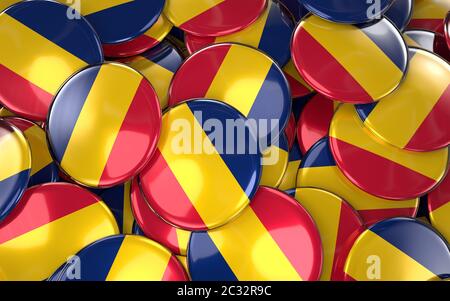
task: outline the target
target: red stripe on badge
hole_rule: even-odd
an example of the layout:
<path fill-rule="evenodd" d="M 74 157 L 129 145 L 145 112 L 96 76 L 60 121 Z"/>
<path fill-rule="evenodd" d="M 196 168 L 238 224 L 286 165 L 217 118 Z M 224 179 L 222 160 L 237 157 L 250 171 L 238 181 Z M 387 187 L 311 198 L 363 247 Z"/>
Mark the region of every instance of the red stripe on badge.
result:
<path fill-rule="evenodd" d="M 394 199 L 404 199 L 405 191 L 409 191 L 411 187 L 415 187 L 415 191 L 427 191 L 435 184 L 434 180 L 429 178 L 399 164 L 340 140 L 330 136 L 330 140 L 332 149 L 337 149 L 341 153 L 351 154 L 352 161 L 346 164 L 344 172 L 354 184 L 361 182 L 365 184 L 364 190 L 369 193 L 385 198 Z M 389 178 L 381 178 L 377 176 L 385 174 L 388 172 L 390 176 Z M 382 187 L 389 193 L 384 196 L 381 188 Z"/>
<path fill-rule="evenodd" d="M 41 198 L 33 194 L 35 188 L 31 188 L 26 191 L 18 205 L 7 217 L 0 225 L 0 244 L 8 241 L 65 216 L 66 216 L 100 201 L 96 196 L 86 197 L 87 192 L 81 188 L 77 189 L 71 189 L 70 194 L 65 193 L 65 200 L 60 200 L 61 192 L 56 184 L 52 190 L 47 190 L 45 198 Z M 62 191 L 67 191 L 67 184 L 59 186 Z M 41 210 L 46 207 L 52 210 Z"/>
<path fill-rule="evenodd" d="M 434 32 L 443 33 L 444 31 L 444 20 L 442 19 L 412 19 L 408 26 L 409 29 L 422 29 L 429 30 Z"/>
<path fill-rule="evenodd" d="M 413 217 L 417 215 L 418 208 L 414 207 L 408 208 L 397 208 L 375 209 L 359 210 L 358 212 L 365 222 L 366 226 L 370 226 L 382 220 L 391 218 L 396 217 Z"/>
<path fill-rule="evenodd" d="M 46 116 L 49 104 L 53 101 L 53 95 L 45 91 L 36 85 L 22 77 L 0 64 L 0 100 L 11 99 L 20 99 L 21 103 L 27 102 L 28 112 L 23 112 L 14 107 L 14 104 L 9 103 L 5 103 L 7 108 L 19 114 L 32 119 L 40 119 L 39 116 Z M 33 112 L 34 114 L 30 116 L 29 112 Z M 24 107 L 22 103 L 20 107 Z"/>
<path fill-rule="evenodd" d="M 448 118 L 450 115 L 450 85 L 448 85 L 446 89 L 437 102 L 431 111 L 422 123 L 406 146 L 407 149 L 415 150 L 416 149 L 435 149 L 438 144 L 443 148 L 447 146 L 449 141 L 446 136 L 450 135 L 450 122 Z M 449 135 L 432 135 L 437 132 L 445 132 Z M 440 138 L 441 141 L 435 141 Z"/>
<path fill-rule="evenodd" d="M 144 34 L 128 42 L 121 43 L 117 44 L 104 44 L 102 45 L 105 57 L 114 57 L 133 56 L 138 55 L 147 50 L 157 45 L 160 41 Z"/>
<path fill-rule="evenodd" d="M 291 93 L 294 97 L 298 96 L 298 97 L 310 94 L 311 92 L 312 94 L 312 90 L 309 89 L 296 80 L 296 79 L 286 72 L 284 72 L 284 74 L 286 77 L 288 81 L 289 85 L 291 89 Z"/>
<path fill-rule="evenodd" d="M 232 45 L 221 47 L 216 47 L 214 51 L 206 52 L 199 56 L 195 56 L 187 60 L 183 69 L 183 64 L 176 73 L 172 82 L 169 93 L 170 94 L 169 105 L 173 105 L 190 99 L 205 96 L 208 91 L 210 86 L 214 79 Z M 186 73 L 191 74 L 192 72 L 192 68 L 196 68 L 197 71 L 196 76 L 187 76 Z M 180 84 L 180 77 L 184 81 Z M 183 87 L 177 87 L 181 85 Z"/>
<path fill-rule="evenodd" d="M 151 198 L 152 195 L 165 196 L 165 200 L 157 200 L 152 202 L 153 207 L 152 209 L 156 212 L 170 212 L 171 214 L 170 220 L 181 224 L 178 217 L 182 217 L 182 223 L 189 223 L 194 228 L 202 228 L 206 229 L 207 227 L 194 207 L 173 173 L 158 148 L 152 160 L 148 165 L 148 170 L 145 170 L 141 173 L 140 178 L 141 182 L 151 183 L 151 185 L 147 184 L 146 187 L 151 187 L 151 191 L 146 191 L 144 187 L 142 186 L 144 194 L 147 198 Z M 157 207 L 158 202 L 164 202 L 165 211 Z"/>
<path fill-rule="evenodd" d="M 274 208 L 275 203 L 270 199 L 261 195 L 265 191 L 260 189 L 254 198 L 259 200 L 256 202 L 251 202 L 250 206 L 253 210 L 261 222 L 270 234 L 302 279 L 310 279 L 320 275 L 312 275 L 311 272 L 316 272 L 313 265 L 317 263 L 316 259 L 318 255 L 313 253 L 318 251 L 310 246 L 310 241 L 316 239 L 299 224 L 299 219 L 307 220 L 312 218 L 302 210 L 292 210 L 292 204 L 288 202 L 280 202 L 276 204 L 278 207 Z M 281 220 L 278 215 L 271 214 L 274 212 L 283 212 L 283 217 Z M 283 194 L 282 198 L 286 198 L 285 194 L 278 191 L 274 192 L 270 191 L 270 194 L 275 193 Z M 315 242 L 314 240 L 313 245 L 321 245 L 321 241 Z M 306 247 L 302 247 L 303 242 L 309 245 Z M 291 200 L 298 206 L 295 200 Z"/>
<path fill-rule="evenodd" d="M 176 257 L 172 255 L 169 260 L 168 264 L 166 268 L 162 278 L 161 281 L 187 281 L 189 280 L 184 269 L 181 264 L 176 258 Z"/>
<path fill-rule="evenodd" d="M 119 131 L 99 182 L 99 185 L 109 185 L 111 181 L 115 181 L 118 178 L 123 177 L 125 171 L 129 169 L 129 166 L 144 166 L 152 154 L 144 155 L 148 150 L 156 148 L 157 140 L 152 137 L 159 136 L 161 113 L 158 107 L 159 116 L 151 109 L 151 104 L 147 100 L 157 98 L 156 93 L 147 80 L 142 79 Z M 126 178 L 130 178 L 136 174 L 128 174 Z M 149 135 L 150 130 L 153 134 Z M 152 117 L 158 117 L 153 120 Z"/>
<path fill-rule="evenodd" d="M 308 74 L 302 73 L 303 78 L 313 87 L 322 87 L 321 92 L 329 97 L 333 96 L 331 91 L 326 91 L 325 87 L 332 87 L 333 91 L 341 90 L 343 86 L 353 90 L 350 96 L 346 96 L 347 101 L 352 101 L 352 103 L 366 103 L 373 100 L 372 98 L 364 89 L 330 53 L 304 29 L 300 29 L 300 33 L 294 36 L 293 45 L 301 45 L 302 49 L 301 51 L 297 51 L 293 50 L 293 59 L 298 70 L 319 70 L 324 69 L 324 62 L 326 62 L 326 69 L 317 80 L 316 80 Z M 297 67 L 301 65 L 301 69 Z"/>

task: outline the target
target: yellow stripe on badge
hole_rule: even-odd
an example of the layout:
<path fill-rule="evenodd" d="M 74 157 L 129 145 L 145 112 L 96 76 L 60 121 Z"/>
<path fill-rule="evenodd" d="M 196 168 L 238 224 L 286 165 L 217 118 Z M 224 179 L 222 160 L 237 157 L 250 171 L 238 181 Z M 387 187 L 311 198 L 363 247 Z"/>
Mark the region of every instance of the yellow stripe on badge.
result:
<path fill-rule="evenodd" d="M 159 142 L 159 149 L 162 155 L 181 186 L 205 224 L 212 228 L 219 226 L 217 221 L 225 221 L 236 214 L 236 206 L 242 204 L 249 203 L 248 198 L 238 182 L 209 139 L 196 119 L 192 112 L 185 103 L 177 107 L 176 114 L 172 114 L 169 112 L 163 116 L 162 124 L 169 127 L 177 121 L 182 120 L 188 124 L 191 130 L 201 132 L 201 137 L 195 137 L 198 135 L 191 135 L 190 145 L 195 145 L 194 139 L 202 139 L 199 141 L 204 141 L 204 150 L 209 151 L 207 156 L 203 151 L 199 154 L 193 153 L 184 154 L 186 153 L 179 154 L 173 146 L 171 141 L 178 141 L 177 137 L 178 132 L 168 129 L 162 131 L 168 134 L 163 134 Z M 218 200 L 216 196 L 217 191 L 223 191 L 223 196 Z M 228 200 L 232 200 L 237 205 L 230 206 Z M 220 181 L 217 180 L 217 175 L 220 175 Z M 198 179 L 194 183 L 192 179 Z M 211 200 L 216 200 L 212 204 Z M 227 187 L 224 191 L 223 187 Z"/>
<path fill-rule="evenodd" d="M 171 21 L 174 25 L 178 27 L 188 21 L 219 4 L 226 0 L 210 0 L 206 1 L 202 0 L 191 1 L 177 0 L 167 0 L 165 6 L 164 13 Z"/>
<path fill-rule="evenodd" d="M 321 199 L 317 199 L 317 194 L 315 190 L 309 189 L 310 190 L 296 189 L 295 199 L 310 213 L 312 217 L 321 217 L 319 218 L 315 218 L 315 222 L 321 234 L 321 238 L 323 249 L 325 253 L 323 259 L 322 272 L 320 280 L 326 281 L 331 279 L 332 272 L 335 254 L 335 249 L 340 222 L 341 208 L 341 203 L 337 201 L 336 196 L 326 193 L 321 194 Z M 326 210 L 324 210 L 324 205 L 326 205 Z"/>
<path fill-rule="evenodd" d="M 441 180 L 443 176 L 443 166 L 446 166 L 448 161 L 448 148 L 435 151 L 423 153 L 408 151 L 397 148 L 386 143 L 370 132 L 370 130 L 362 126 L 362 122 L 356 112 L 352 105 L 342 105 L 335 115 L 330 131 L 330 136 L 382 157 L 412 170 L 435 181 Z"/>
<path fill-rule="evenodd" d="M 175 227 L 178 244 L 179 249 L 181 254 L 186 254 L 187 252 L 187 247 L 189 243 L 190 235 L 191 232 L 186 231 Z"/>
<path fill-rule="evenodd" d="M 436 229 L 450 242 L 450 203 L 446 203 L 446 204 L 436 209 L 430 213 L 430 218 L 431 222 Z"/>
<path fill-rule="evenodd" d="M 33 159 L 32 163 L 31 176 L 32 176 L 42 169 L 48 165 L 53 162 L 53 160 L 49 152 L 47 147 L 45 135 L 42 129 L 37 126 L 33 126 L 25 130 L 24 134 L 28 141 L 32 150 L 32 159 Z"/>
<path fill-rule="evenodd" d="M 302 280 L 283 252 L 251 208 L 247 208 L 239 217 L 233 221 L 233 227 L 226 226 L 216 230 L 209 231 L 208 234 L 234 274 L 240 281 L 251 281 L 257 279 L 263 279 L 267 275 L 271 275 L 273 281 L 282 280 L 290 280 L 297 281 Z M 238 251 L 233 244 L 225 244 L 224 241 L 234 241 L 236 237 L 246 237 L 243 241 L 248 247 L 247 249 L 244 244 Z M 246 256 L 252 257 L 250 261 L 252 265 L 248 267 L 244 266 L 246 261 L 242 258 Z M 252 253 L 246 254 L 250 249 Z M 238 229 L 239 233 L 236 233 Z"/>
<path fill-rule="evenodd" d="M 360 238 L 358 238 L 350 252 L 345 267 L 345 272 L 356 280 L 362 281 L 377 280 L 370 278 L 370 268 L 374 263 L 369 259 L 374 258 L 378 259 L 381 276 L 379 280 L 388 281 L 396 281 L 403 280 L 418 281 L 429 280 L 435 277 L 436 275 L 409 256 L 376 234 L 368 230 L 364 234 L 364 240 L 371 243 L 369 244 L 359 243 Z M 404 278 L 406 274 L 407 279 Z"/>
<path fill-rule="evenodd" d="M 337 174 L 337 166 L 328 166 L 324 167 L 314 167 L 299 170 L 297 185 L 297 187 L 317 187 L 331 192 L 345 199 L 357 210 L 387 209 L 413 208 L 417 207 L 418 200 L 414 199 L 402 201 L 392 201 L 379 198 L 365 192 L 354 185 L 342 174 Z M 326 186 L 324 179 L 329 179 Z"/>
<path fill-rule="evenodd" d="M 367 118 L 364 123 L 370 128 L 376 129 L 376 132 L 383 136 L 385 140 L 403 148 L 407 145 L 418 129 L 444 93 L 450 83 L 450 68 L 438 68 L 437 64 L 431 63 L 435 59 L 427 53 L 418 52 L 411 58 L 408 73 L 401 85 L 400 88 L 378 102 Z M 426 70 L 427 66 L 433 67 L 433 75 L 440 80 L 429 81 Z M 408 110 L 408 106 L 414 106 L 414 116 L 410 113 L 406 112 L 403 114 L 400 112 Z M 427 85 L 423 86 L 425 82 Z"/>
<path fill-rule="evenodd" d="M 248 27 L 236 33 L 215 38 L 215 43 L 232 42 L 241 43 L 258 48 L 260 41 L 264 31 L 269 14 L 271 5 L 268 5 L 263 14 L 252 24 Z"/>
<path fill-rule="evenodd" d="M 106 0 L 108 1 L 100 0 L 75 0 L 77 1 L 69 0 L 58 0 L 60 3 L 65 4 L 74 8 L 75 9 L 80 9 L 80 13 L 85 16 L 104 10 L 127 3 L 134 1 L 132 0 Z"/>
<path fill-rule="evenodd" d="M 316 16 L 310 16 L 307 22 L 303 22 L 303 26 L 305 30 L 331 54 L 364 89 L 372 98 L 377 99 L 379 95 L 384 95 L 386 92 L 386 83 L 379 78 L 403 78 L 403 73 L 377 45 L 365 34 L 359 29 L 353 25 L 339 24 L 335 26 L 331 35 L 329 32 L 330 22 L 322 19 Z M 366 56 L 369 52 L 371 55 L 371 62 L 363 62 L 358 59 L 357 53 L 361 53 Z M 367 65 L 370 64 L 370 72 L 360 66 L 363 64 Z M 356 54 L 349 55 L 350 49 L 359 49 Z"/>
<path fill-rule="evenodd" d="M 100 216 L 105 216 L 105 205 L 101 203 L 96 203 L 44 225 L 4 243 L 0 245 L 0 258 L 8 258 L 8 260 L 2 262 L 2 269 L 9 279 L 18 280 L 39 281 L 47 279 L 58 267 L 66 261 L 68 257 L 74 255 L 84 247 L 97 240 L 107 236 L 120 233 L 117 226 L 108 219 L 103 218 L 101 224 L 98 218 Z M 83 225 L 82 229 L 79 225 Z"/>
<path fill-rule="evenodd" d="M 450 2 L 447 0 L 415 0 L 413 12 L 413 19 L 431 19 L 440 18 L 444 19 L 447 13 L 450 9 Z"/>
<path fill-rule="evenodd" d="M 127 63 L 127 65 L 139 71 L 149 80 L 158 96 L 161 108 L 164 109 L 168 107 L 168 100 L 169 96 L 168 93 L 170 84 L 174 74 L 170 71 L 159 65 L 151 61 L 144 57 L 138 57 L 137 59 Z"/>
<path fill-rule="evenodd" d="M 226 103 L 239 110 L 244 116 L 248 115 L 259 92 L 264 83 L 268 73 L 273 63 L 263 55 L 255 55 L 253 49 L 239 46 L 237 47 L 233 45 L 230 48 L 205 96 L 206 98 L 226 100 Z M 242 74 L 246 74 L 246 80 L 237 80 Z M 234 82 L 232 88 L 228 87 L 230 82 Z"/>
<path fill-rule="evenodd" d="M 21 1 L 22 0 L 1 0 L 0 5 L 0 12 L 2 11 L 11 5 L 17 3 Z"/>
<path fill-rule="evenodd" d="M 155 24 L 147 31 L 143 34 L 154 39 L 158 41 L 162 41 L 166 35 L 166 33 L 169 33 L 173 26 L 167 19 L 164 15 L 160 15 L 160 16 Z"/>
<path fill-rule="evenodd" d="M 30 168 L 31 157 L 27 158 L 23 156 L 27 155 L 29 156 L 29 150 L 24 150 L 24 146 L 28 144 L 24 137 L 20 134 L 16 132 L 12 133 L 9 133 L 0 137 L 0 148 L 1 152 L 0 159 L 0 182 L 10 177 Z"/>
<path fill-rule="evenodd" d="M 61 165 L 68 174 L 83 174 L 86 179 L 96 179 L 95 183 L 85 183 L 94 186 L 98 184 L 121 126 L 140 83 L 142 78 L 138 72 L 131 73 L 125 68 L 111 68 L 111 65 L 105 65 L 101 67 L 78 118 L 62 160 Z M 112 118 L 109 116 L 99 116 L 99 112 L 106 114 L 103 108 L 114 107 L 117 115 Z M 105 90 L 109 91 L 111 97 L 104 97 Z M 99 148 L 105 152 L 98 152 Z M 123 72 L 123 76 L 119 75 Z"/>
<path fill-rule="evenodd" d="M 106 278 L 106 281 L 124 280 L 135 281 L 162 280 L 165 271 L 168 265 L 171 255 L 168 251 L 161 246 L 145 238 L 136 236 L 125 236 L 117 254 Z M 143 246 L 147 246 L 148 250 L 144 249 Z M 133 257 L 133 261 L 129 259 Z"/>
<path fill-rule="evenodd" d="M 25 40 L 30 41 L 30 45 L 26 47 L 11 42 L 7 47 L 0 47 L 0 63 L 17 74 L 49 93 L 54 94 L 60 87 L 61 83 L 71 76 L 74 70 L 80 69 L 86 65 L 86 63 L 59 46 L 53 43 L 8 15 L 3 13 L 0 23 L 0 40 L 5 41 L 14 41 L 17 37 L 11 36 L 12 32 L 7 28 L 14 28 L 14 34 L 18 34 Z"/>
<path fill-rule="evenodd" d="M 263 155 L 263 167 L 261 176 L 260 185 L 276 188 L 281 182 L 286 170 L 288 166 L 288 152 L 274 145 L 273 145 L 268 148 Z"/>
<path fill-rule="evenodd" d="M 132 215 L 131 202 L 131 181 L 130 181 L 124 184 L 124 194 L 123 201 L 124 199 L 123 210 L 123 221 L 122 230 L 123 234 L 133 234 L 133 225 L 135 220 L 133 214 Z"/>
<path fill-rule="evenodd" d="M 284 191 L 295 188 L 296 184 L 298 169 L 301 163 L 301 159 L 297 161 L 293 161 L 289 162 L 285 173 L 279 186 L 278 185 L 278 189 Z"/>
<path fill-rule="evenodd" d="M 421 48 L 423 47 L 414 40 L 406 34 L 403 34 L 402 36 L 404 39 L 408 47 L 414 47 Z"/>
<path fill-rule="evenodd" d="M 296 69 L 294 65 L 292 60 L 289 60 L 289 61 L 285 67 L 283 69 L 284 73 L 285 72 L 293 78 L 298 82 L 302 84 L 305 87 L 312 92 L 313 90 L 313 88 L 307 83 L 306 82 Z"/>

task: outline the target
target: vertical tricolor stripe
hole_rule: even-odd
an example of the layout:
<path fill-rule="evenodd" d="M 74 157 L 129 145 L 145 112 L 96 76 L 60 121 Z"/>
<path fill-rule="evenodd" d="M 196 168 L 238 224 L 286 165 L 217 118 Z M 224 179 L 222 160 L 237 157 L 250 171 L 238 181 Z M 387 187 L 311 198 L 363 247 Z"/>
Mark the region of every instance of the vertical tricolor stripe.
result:
<path fill-rule="evenodd" d="M 445 147 L 449 144 L 450 126 L 447 121 L 450 114 L 450 69 L 444 61 L 428 53 L 418 50 L 414 50 L 407 76 L 398 89 L 376 104 L 365 118 L 364 123 L 373 130 L 385 140 L 401 148 L 429 150 Z M 430 68 L 434 79 L 439 77 L 440 81 L 430 80 L 429 75 L 423 76 L 424 68 Z M 409 99 L 412 103 L 404 104 Z"/>

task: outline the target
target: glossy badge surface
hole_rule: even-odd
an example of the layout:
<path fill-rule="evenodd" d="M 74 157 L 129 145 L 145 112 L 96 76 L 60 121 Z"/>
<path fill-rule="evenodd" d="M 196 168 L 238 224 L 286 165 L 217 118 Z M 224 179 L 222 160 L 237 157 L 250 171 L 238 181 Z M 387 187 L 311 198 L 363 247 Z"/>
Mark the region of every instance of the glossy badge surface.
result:
<path fill-rule="evenodd" d="M 370 225 L 388 218 L 401 216 L 408 217 L 415 217 L 419 207 L 419 199 L 399 200 L 394 201 L 374 196 L 362 190 L 350 182 L 339 169 L 331 153 L 328 137 L 322 139 L 314 145 L 304 157 L 298 171 L 297 180 L 297 187 L 312 187 L 322 189 L 338 195 L 347 201 L 352 207 L 356 209 L 364 221 L 366 225 Z"/>
<path fill-rule="evenodd" d="M 359 237 L 353 246 L 348 256 L 345 266 L 346 280 L 369 281 L 423 281 L 436 280 L 450 273 L 450 250 L 443 238 L 427 225 L 417 220 L 406 218 L 395 218 L 386 220 L 372 226 Z"/>
<path fill-rule="evenodd" d="M 136 0 L 132 1 L 128 0 L 80 0 L 75 4 L 69 0 L 58 0 L 59 2 L 69 5 L 71 9 L 67 11 L 67 16 L 78 17 L 80 13 L 86 18 L 95 30 L 100 38 L 102 44 L 112 44 L 124 42 L 132 39 L 146 32 L 158 19 L 161 14 L 166 0 Z"/>
<path fill-rule="evenodd" d="M 376 196 L 395 200 L 419 197 L 424 195 L 433 189 L 443 178 L 446 173 L 449 153 L 447 148 L 430 152 L 414 152 L 397 148 L 385 142 L 369 131 L 364 125 L 353 106 L 349 105 L 341 105 L 337 111 L 332 121 L 329 134 L 331 150 L 337 164 L 341 170 L 351 182 L 363 190 Z"/>
<path fill-rule="evenodd" d="M 359 25 L 338 24 L 324 20 L 311 14 L 300 22 L 294 34 L 292 46 L 293 61 L 297 69 L 306 81 L 316 90 L 327 97 L 341 101 L 358 104 L 374 102 L 391 93 L 401 82 L 406 72 L 408 55 L 406 45 L 397 29 L 391 22 L 384 18 L 374 23 Z"/>
<path fill-rule="evenodd" d="M 161 126 L 161 113 L 157 95 L 150 83 L 138 72 L 124 65 L 115 63 L 107 63 L 101 65 L 93 66 L 83 70 L 66 82 L 57 95 L 51 109 L 48 119 L 48 138 L 55 158 L 64 172 L 77 182 L 87 186 L 105 188 L 114 186 L 125 182 L 138 173 L 148 161 L 156 148 Z"/>
<path fill-rule="evenodd" d="M 334 114 L 340 103 L 330 99 L 320 94 L 317 94 L 308 101 L 302 111 L 297 126 L 296 133 L 298 142 L 303 155 L 319 140 L 328 135 L 330 125 Z"/>
<path fill-rule="evenodd" d="M 377 103 L 357 106 L 357 111 L 365 126 L 383 140 L 399 148 L 415 151 L 430 151 L 447 147 L 450 143 L 450 64 L 437 56 L 424 50 L 411 48 L 409 52 L 409 70 L 404 80 L 398 89 Z"/>
<path fill-rule="evenodd" d="M 239 43 L 257 48 L 264 52 L 275 60 L 281 66 L 286 65 L 290 58 L 290 44 L 291 38 L 294 28 L 294 22 L 289 14 L 283 6 L 270 0 L 267 7 L 264 12 L 254 23 L 242 30 L 230 35 L 215 37 L 201 37 L 187 34 L 185 37 L 187 47 L 190 53 L 193 53 L 208 45 L 228 42 Z"/>
<path fill-rule="evenodd" d="M 267 0 L 248 0 L 244 1 L 240 0 L 167 0 L 164 12 L 172 24 L 186 32 L 192 34 L 199 36 L 220 36 L 229 34 L 236 32 L 245 28 L 254 22 L 263 12 L 267 4 Z"/>
<path fill-rule="evenodd" d="M 62 266 L 47 280 L 52 281 L 188 281 L 188 277 L 183 266 L 174 255 L 157 243 L 140 236 L 128 235 L 118 235 L 99 240 L 80 251 L 75 260 Z M 74 277 L 73 267 L 75 263 L 80 265 L 80 275 Z"/>
<path fill-rule="evenodd" d="M 188 279 L 183 267 L 176 257 L 165 248 L 157 243 L 141 236 L 129 235 L 119 235 L 105 238 L 97 241 L 77 253 L 77 259 L 80 265 L 80 274 L 78 278 L 73 277 L 73 263 L 69 263 L 62 266 L 55 272 L 49 280 L 52 281 L 187 281 Z"/>
<path fill-rule="evenodd" d="M 149 164 L 141 173 L 139 179 L 145 197 L 151 208 L 166 221 L 181 228 L 189 230 L 205 230 L 222 226 L 242 212 L 248 205 L 256 190 L 259 183 L 261 171 L 261 156 L 258 150 L 256 137 L 252 134 L 252 130 L 243 117 L 238 111 L 223 103 L 216 101 L 203 99 L 190 101 L 173 107 L 164 114 L 161 137 L 155 155 Z M 236 128 L 228 126 L 230 122 L 239 126 L 238 131 L 246 135 L 235 135 Z"/>
<path fill-rule="evenodd" d="M 32 120 L 44 121 L 47 116 L 48 109 L 55 95 L 60 87 L 72 74 L 89 65 L 101 63 L 103 59 L 100 41 L 92 28 L 84 18 L 69 20 L 66 15 L 67 7 L 51 1 L 25 1 L 12 6 L 0 14 L 0 43 L 9 47 L 0 47 L 0 102 L 11 111 Z"/>
<path fill-rule="evenodd" d="M 27 187 L 29 181 L 32 164 L 30 147 L 23 133 L 18 128 L 11 125 L 11 124 L 0 118 L 0 147 L 1 151 L 0 156 L 0 214 L 0 221 L 2 221 L 14 208 Z"/>
<path fill-rule="evenodd" d="M 289 153 L 288 165 L 281 181 L 278 187 L 279 190 L 285 191 L 293 189 L 296 187 L 296 184 L 298 169 L 301 163 L 302 157 L 303 157 L 297 142 L 295 142 L 292 148 Z"/>
<path fill-rule="evenodd" d="M 145 199 L 139 186 L 138 180 L 134 179 L 132 183 L 131 192 L 131 204 L 138 228 L 141 230 L 136 233 L 147 237 L 161 244 L 171 250 L 174 254 L 186 256 L 188 243 L 191 232 L 174 227 L 163 220 L 152 210 Z"/>
<path fill-rule="evenodd" d="M 143 34 L 133 39 L 126 42 L 114 44 L 103 44 L 103 50 L 106 57 L 118 58 L 123 57 L 128 57 L 140 54 L 152 48 L 157 45 L 168 35 L 171 30 L 173 26 L 167 19 L 164 15 L 161 14 L 156 22 L 152 25 L 150 29 Z"/>
<path fill-rule="evenodd" d="M 294 199 L 282 192 L 261 186 L 249 207 L 237 218 L 223 227 L 206 232 L 194 232 L 191 237 L 188 250 L 188 264 L 190 274 L 193 280 L 223 281 L 288 280 L 318 280 L 320 276 L 322 263 L 322 248 L 319 234 L 314 222 L 306 210 L 297 203 Z"/>
<path fill-rule="evenodd" d="M 246 117 L 254 121 L 259 129 L 258 134 L 262 149 L 277 140 L 287 123 L 291 109 L 291 99 L 288 84 L 282 71 L 271 58 L 256 49 L 237 44 L 217 44 L 203 49 L 187 59 L 176 73 L 170 88 L 169 106 L 194 98 L 205 98 L 214 99 L 225 102 L 235 108 Z"/>
<path fill-rule="evenodd" d="M 399 31 L 403 31 L 409 23 L 412 17 L 414 2 L 414 0 L 394 0 L 392 4 L 389 8 L 384 14 L 385 18 L 386 17 L 391 21 L 392 21 Z"/>
<path fill-rule="evenodd" d="M 438 187 L 428 194 L 428 203 L 429 217 L 433 227 L 437 229 L 444 237 L 447 241 L 447 243 L 450 243 L 450 174 L 447 174 L 444 180 L 440 183 Z"/>
<path fill-rule="evenodd" d="M 117 225 L 112 214 L 105 204 L 96 196 L 88 191 L 75 185 L 64 183 L 52 183 L 33 187 L 27 190 L 18 205 L 0 225 L 0 269 L 7 280 L 29 280 L 39 281 L 47 279 L 60 265 L 64 264 L 69 257 L 75 254 L 84 247 L 97 240 L 110 235 L 118 234 Z"/>
<path fill-rule="evenodd" d="M 288 81 L 291 90 L 291 94 L 292 98 L 296 98 L 308 96 L 312 94 L 314 90 L 304 79 L 300 74 L 296 68 L 291 58 L 291 60 L 284 66 L 283 71 Z"/>
<path fill-rule="evenodd" d="M 329 280 L 342 280 L 344 276 L 344 266 L 347 255 L 355 240 L 364 229 L 363 222 L 361 218 L 355 210 L 344 200 L 340 197 L 326 191 L 314 188 L 298 188 L 293 195 L 298 202 L 310 213 L 318 228 L 321 238 L 324 254 L 322 270 L 320 280 L 324 281 Z"/>
<path fill-rule="evenodd" d="M 28 187 L 41 184 L 59 181 L 59 169 L 57 165 L 53 160 L 50 154 L 47 143 L 45 131 L 41 127 L 34 123 L 25 119 L 14 117 L 10 117 L 5 119 L 5 120 L 19 129 L 23 133 L 29 144 L 31 152 L 31 169 L 30 178 L 28 183 Z"/>
<path fill-rule="evenodd" d="M 285 173 L 288 165 L 289 155 L 289 147 L 287 139 L 285 134 L 283 133 L 277 142 L 273 144 L 267 149 L 262 153 L 262 173 L 260 183 L 260 185 L 276 188 L 280 184 Z"/>
<path fill-rule="evenodd" d="M 415 29 L 419 29 L 430 30 L 436 32 L 443 33 L 444 20 L 447 13 L 450 9 L 450 2 L 447 0 L 415 0 L 414 5 L 413 12 L 413 16 L 411 21 L 408 26 L 408 28 Z"/>
<path fill-rule="evenodd" d="M 387 10 L 392 3 L 392 0 L 380 0 L 375 4 L 372 2 L 364 0 L 342 0 L 338 1 L 322 0 L 298 0 L 310 11 L 316 15 L 333 22 L 354 24 L 363 23 L 377 19 Z"/>
<path fill-rule="evenodd" d="M 167 42 L 163 42 L 152 49 L 137 56 L 121 60 L 122 62 L 143 74 L 150 82 L 157 93 L 160 104 L 162 110 L 164 110 L 168 107 L 169 87 L 175 73 L 181 65 L 184 60 L 178 50 L 171 44 Z"/>
<path fill-rule="evenodd" d="M 408 46 L 408 47 L 412 47 L 419 48 L 432 52 L 440 56 L 449 62 L 450 60 L 450 49 L 446 43 L 444 35 L 430 31 L 426 30 L 408 30 L 403 33 L 403 36 Z"/>

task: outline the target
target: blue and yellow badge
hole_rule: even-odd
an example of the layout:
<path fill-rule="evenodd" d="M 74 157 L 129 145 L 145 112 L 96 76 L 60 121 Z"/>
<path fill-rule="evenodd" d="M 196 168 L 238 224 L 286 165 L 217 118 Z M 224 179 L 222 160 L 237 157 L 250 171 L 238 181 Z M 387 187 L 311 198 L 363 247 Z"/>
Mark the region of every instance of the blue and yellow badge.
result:
<path fill-rule="evenodd" d="M 98 188 L 109 188 L 127 181 L 139 173 L 149 160 L 156 148 L 161 126 L 161 111 L 157 95 L 150 83 L 140 73 L 125 65 L 114 63 L 107 63 L 87 68 L 78 73 L 65 83 L 55 98 L 49 114 L 47 127 L 48 137 L 54 156 L 63 171 L 75 181 L 89 187 Z"/>
<path fill-rule="evenodd" d="M 436 280 L 450 274 L 450 252 L 449 247 L 442 237 L 429 226 L 417 220 L 408 218 L 394 218 L 377 223 L 361 234 L 350 251 L 345 266 L 346 280 L 369 281 L 423 281 Z"/>
<path fill-rule="evenodd" d="M 131 235 L 118 235 L 101 239 L 86 247 L 78 253 L 73 261 L 62 266 L 50 277 L 49 281 L 187 281 L 188 277 L 182 265 L 175 256 L 165 248 L 155 242 L 141 236 Z"/>
<path fill-rule="evenodd" d="M 412 17 L 413 11 L 414 0 L 395 0 L 389 8 L 383 15 L 395 24 L 394 25 L 400 30 L 398 31 L 403 31 L 410 22 Z"/>
<path fill-rule="evenodd" d="M 56 93 L 62 84 L 76 71 L 89 65 L 101 63 L 103 59 L 100 42 L 96 34 L 84 17 L 72 20 L 67 18 L 67 6 L 51 1 L 25 1 L 10 7 L 0 14 L 0 43 L 9 47 L 0 47 L 0 102 L 11 111 L 32 120 L 44 121 L 47 115 L 49 107 Z"/>
<path fill-rule="evenodd" d="M 11 125 L 11 124 L 0 118 L 0 176 L 0 221 L 4 219 L 14 208 L 27 187 L 30 176 L 32 164 L 31 152 L 30 147 L 23 133 L 18 128 Z"/>
<path fill-rule="evenodd" d="M 299 167 L 301 163 L 302 157 L 303 157 L 299 146 L 296 140 L 295 140 L 292 148 L 289 152 L 288 163 L 286 170 L 278 187 L 279 190 L 285 191 L 296 188 L 297 175 Z"/>
<path fill-rule="evenodd" d="M 261 178 L 260 185 L 276 188 L 280 185 L 284 175 L 288 166 L 289 156 L 289 148 L 287 139 L 285 134 L 283 133 L 277 142 L 273 144 L 262 153 L 262 165 L 263 165 Z"/>
<path fill-rule="evenodd" d="M 431 223 L 444 237 L 450 244 L 450 174 L 447 174 L 446 178 L 440 183 L 438 187 L 431 192 L 428 196 L 428 206 L 429 216 Z"/>
<path fill-rule="evenodd" d="M 155 154 L 151 162 L 142 172 L 139 177 L 141 188 L 151 208 L 168 223 L 187 230 L 205 230 L 222 226 L 234 218 L 248 206 L 259 185 L 261 170 L 261 156 L 258 150 L 257 141 L 251 127 L 237 110 L 221 102 L 203 99 L 186 102 L 171 108 L 163 116 L 161 137 Z M 244 135 L 236 134 L 236 126 L 230 126 L 230 122 L 238 126 L 238 131 Z"/>

